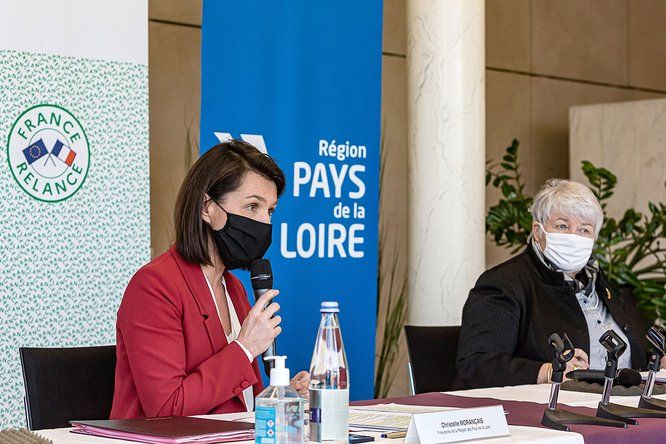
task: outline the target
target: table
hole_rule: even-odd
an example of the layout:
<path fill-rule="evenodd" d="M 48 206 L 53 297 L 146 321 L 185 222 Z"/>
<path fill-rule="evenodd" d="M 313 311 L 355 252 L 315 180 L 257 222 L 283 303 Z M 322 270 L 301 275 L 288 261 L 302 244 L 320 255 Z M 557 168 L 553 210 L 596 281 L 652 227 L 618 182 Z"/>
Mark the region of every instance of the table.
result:
<path fill-rule="evenodd" d="M 504 387 L 446 392 L 445 394 L 469 398 L 493 398 L 502 401 L 523 401 L 541 403 L 546 403 L 548 398 L 550 385 L 523 385 L 525 386 Z M 530 442 L 548 444 L 579 444 L 585 441 L 581 434 L 573 432 L 562 432 L 544 428 L 529 427 L 510 425 L 511 437 L 496 438 L 491 441 L 467 441 L 467 443 L 481 442 L 492 442 L 492 444 L 505 444 L 519 442 Z M 128 441 L 94 437 L 70 433 L 68 428 L 37 431 L 44 437 L 52 440 L 54 444 L 113 444 L 128 443 Z M 575 407 L 581 407 L 596 408 L 601 395 L 578 392 L 561 391 L 559 398 L 560 403 Z M 617 442 L 631 441 L 646 443 L 640 435 L 640 426 L 627 429 L 612 429 Z M 247 413 L 233 413 L 235 414 L 207 415 L 202 417 L 214 419 L 239 420 L 252 415 Z M 638 397 L 612 397 L 613 403 L 636 406 L 638 401 Z M 376 437 L 378 443 L 399 444 L 403 439 L 380 439 L 378 433 L 362 432 Z M 393 402 L 405 401 L 411 403 L 418 402 L 421 398 L 401 398 Z M 652 421 L 664 421 L 664 436 L 666 436 L 666 420 L 650 420 Z M 611 429 L 597 427 L 605 432 Z M 666 399 L 666 395 L 661 395 L 657 398 Z M 386 401 L 380 400 L 372 402 L 377 403 Z M 640 419 L 641 423 L 649 419 Z M 244 441 L 249 444 L 254 441 Z"/>

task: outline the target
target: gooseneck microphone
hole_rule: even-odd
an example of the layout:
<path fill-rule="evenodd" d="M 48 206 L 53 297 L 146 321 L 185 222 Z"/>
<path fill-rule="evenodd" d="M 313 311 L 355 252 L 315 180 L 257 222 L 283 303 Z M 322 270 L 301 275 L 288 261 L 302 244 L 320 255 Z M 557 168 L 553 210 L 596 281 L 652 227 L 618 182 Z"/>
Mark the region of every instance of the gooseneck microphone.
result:
<path fill-rule="evenodd" d="M 266 259 L 258 259 L 251 262 L 250 266 L 251 278 L 251 284 L 254 292 L 255 302 L 265 293 L 269 290 L 273 288 L 273 276 L 270 261 Z M 274 365 L 274 360 L 265 360 L 266 357 L 276 355 L 276 342 L 274 339 L 266 351 L 262 355 L 262 360 L 266 374 L 270 376 L 270 370 Z"/>

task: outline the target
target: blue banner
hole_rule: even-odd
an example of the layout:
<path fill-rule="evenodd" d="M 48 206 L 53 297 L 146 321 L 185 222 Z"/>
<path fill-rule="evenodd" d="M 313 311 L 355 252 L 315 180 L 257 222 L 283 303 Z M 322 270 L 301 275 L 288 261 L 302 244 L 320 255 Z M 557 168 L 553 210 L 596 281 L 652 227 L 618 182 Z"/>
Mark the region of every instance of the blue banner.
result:
<path fill-rule="evenodd" d="M 205 1 L 203 11 L 202 52 L 201 146 L 203 151 L 230 137 L 243 139 L 268 152 L 286 173 L 288 185 L 273 217 L 274 241 L 267 255 L 272 262 L 284 329 L 278 340 L 278 352 L 288 356 L 287 363 L 293 374 L 309 367 L 319 321 L 319 305 L 324 300 L 339 301 L 342 332 L 350 367 L 351 399 L 370 399 L 373 393 L 377 291 L 378 210 L 380 139 L 381 44 L 382 0 L 340 0 L 333 2 L 292 0 L 287 2 L 241 1 Z M 238 276 L 249 281 L 242 271 Z"/>

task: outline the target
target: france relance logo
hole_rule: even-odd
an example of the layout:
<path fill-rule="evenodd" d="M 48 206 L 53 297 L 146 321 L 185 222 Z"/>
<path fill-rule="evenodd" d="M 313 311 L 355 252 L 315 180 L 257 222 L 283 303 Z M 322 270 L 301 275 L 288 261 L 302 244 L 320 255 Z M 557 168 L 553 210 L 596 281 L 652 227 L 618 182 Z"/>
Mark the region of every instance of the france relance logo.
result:
<path fill-rule="evenodd" d="M 41 201 L 52 202 L 62 201 L 74 195 L 82 186 L 88 173 L 90 157 L 88 140 L 83 128 L 77 119 L 67 110 L 57 105 L 43 104 L 28 108 L 18 117 L 11 128 L 7 143 L 7 156 L 10 169 L 19 186 L 32 197 Z"/>

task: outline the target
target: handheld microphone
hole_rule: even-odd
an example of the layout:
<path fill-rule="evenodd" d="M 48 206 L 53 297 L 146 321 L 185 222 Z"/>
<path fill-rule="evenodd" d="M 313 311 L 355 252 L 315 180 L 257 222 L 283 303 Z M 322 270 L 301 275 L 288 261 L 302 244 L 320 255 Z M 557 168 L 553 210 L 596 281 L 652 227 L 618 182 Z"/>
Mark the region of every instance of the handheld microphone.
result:
<path fill-rule="evenodd" d="M 578 381 L 603 385 L 605 380 L 604 375 L 604 370 L 584 370 L 581 369 L 572 371 L 567 374 L 567 377 L 575 381 Z M 617 375 L 614 379 L 614 385 L 619 385 L 627 388 L 641 385 L 641 376 L 639 372 L 635 370 L 627 368 L 622 368 L 618 370 Z"/>
<path fill-rule="evenodd" d="M 251 262 L 250 266 L 251 278 L 251 282 L 255 299 L 255 303 L 264 293 L 273 288 L 273 279 L 272 268 L 269 259 L 258 259 Z M 265 360 L 266 357 L 277 355 L 276 346 L 276 342 L 274 339 L 266 351 L 262 355 L 262 360 L 266 374 L 270 376 L 270 370 L 274 365 L 274 360 Z"/>

